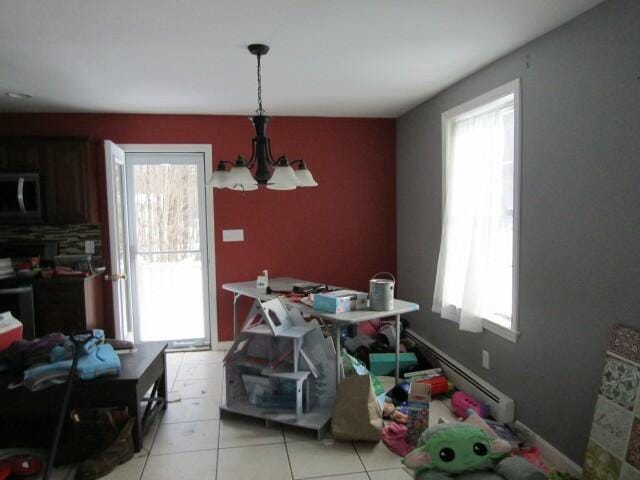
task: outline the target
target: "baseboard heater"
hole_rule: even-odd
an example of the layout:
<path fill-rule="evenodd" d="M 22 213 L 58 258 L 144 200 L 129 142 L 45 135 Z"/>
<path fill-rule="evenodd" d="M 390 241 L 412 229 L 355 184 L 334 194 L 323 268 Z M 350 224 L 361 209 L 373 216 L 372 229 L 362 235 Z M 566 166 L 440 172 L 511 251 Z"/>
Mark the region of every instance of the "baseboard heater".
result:
<path fill-rule="evenodd" d="M 458 389 L 466 392 L 474 396 L 488 405 L 491 411 L 491 415 L 499 422 L 510 423 L 515 421 L 515 403 L 512 399 L 482 379 L 436 347 L 411 329 L 407 329 L 406 333 L 408 337 L 428 350 L 430 359 L 440 367 L 448 378 Z"/>

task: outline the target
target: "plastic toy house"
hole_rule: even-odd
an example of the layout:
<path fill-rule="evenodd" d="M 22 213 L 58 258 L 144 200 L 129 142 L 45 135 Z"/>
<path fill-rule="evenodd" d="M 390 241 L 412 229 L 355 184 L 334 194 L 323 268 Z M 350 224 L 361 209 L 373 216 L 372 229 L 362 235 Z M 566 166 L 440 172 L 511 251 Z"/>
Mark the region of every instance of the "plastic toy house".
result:
<path fill-rule="evenodd" d="M 220 410 L 314 430 L 320 438 L 329 421 L 335 396 L 335 350 L 330 339 L 325 339 L 316 321 L 306 322 L 299 311 L 293 308 L 289 310 L 279 298 L 264 302 L 255 300 L 236 340 L 224 360 L 225 370 L 226 402 Z"/>

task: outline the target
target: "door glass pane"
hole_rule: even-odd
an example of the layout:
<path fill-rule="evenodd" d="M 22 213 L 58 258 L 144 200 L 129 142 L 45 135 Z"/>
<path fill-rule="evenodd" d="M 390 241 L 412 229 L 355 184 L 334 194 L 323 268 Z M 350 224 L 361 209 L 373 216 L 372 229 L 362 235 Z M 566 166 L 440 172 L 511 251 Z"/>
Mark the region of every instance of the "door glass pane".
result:
<path fill-rule="evenodd" d="M 157 162 L 158 156 L 149 154 L 137 156 L 131 167 L 130 205 L 134 207 L 131 216 L 133 227 L 130 233 L 133 237 L 134 285 L 136 321 L 140 341 L 199 341 L 208 338 L 208 300 L 205 296 L 206 262 L 206 242 L 201 239 L 201 218 L 204 219 L 204 205 L 200 205 L 199 187 L 204 183 L 198 162 L 185 161 L 183 154 L 176 154 L 175 162 L 171 162 L 172 155 L 163 156 L 163 163 Z"/>
<path fill-rule="evenodd" d="M 196 251 L 200 249 L 200 228 L 198 216 L 197 166 L 192 164 L 152 164 L 150 165 L 134 165 L 133 170 L 137 236 L 137 251 L 142 252 L 163 252 Z"/>
<path fill-rule="evenodd" d="M 202 280 L 202 265 L 200 253 L 172 253 L 170 254 L 140 254 L 136 256 L 136 291 L 139 304 L 140 334 L 142 341 L 196 339 L 205 337 Z"/>

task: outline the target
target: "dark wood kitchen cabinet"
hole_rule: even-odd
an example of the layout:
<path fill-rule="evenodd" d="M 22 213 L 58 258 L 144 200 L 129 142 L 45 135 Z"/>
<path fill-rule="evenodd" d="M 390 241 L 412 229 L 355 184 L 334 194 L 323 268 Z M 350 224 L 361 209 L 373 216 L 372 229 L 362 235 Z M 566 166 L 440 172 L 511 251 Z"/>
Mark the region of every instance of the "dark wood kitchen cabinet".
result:
<path fill-rule="evenodd" d="M 87 277 L 40 279 L 34 281 L 33 292 L 35 307 L 35 328 L 37 337 L 48 333 L 59 332 L 68 334 L 73 331 L 100 328 L 104 328 L 103 290 L 104 282 L 104 274 L 100 273 Z"/>
<path fill-rule="evenodd" d="M 40 161 L 44 194 L 46 221 L 53 224 L 99 223 L 96 169 L 97 165 L 94 145 L 88 141 L 74 140 L 57 140 L 42 143 Z"/>
<path fill-rule="evenodd" d="M 43 219 L 45 223 L 58 225 L 83 223 L 98 224 L 99 218 L 97 184 L 97 144 L 85 138 L 57 137 L 0 137 L 0 173 L 38 172 L 40 176 L 42 207 L 44 214 Z"/>
<path fill-rule="evenodd" d="M 15 173 L 38 172 L 40 165 L 40 149 L 37 142 L 29 141 L 6 141 L 0 141 L 0 173 Z"/>

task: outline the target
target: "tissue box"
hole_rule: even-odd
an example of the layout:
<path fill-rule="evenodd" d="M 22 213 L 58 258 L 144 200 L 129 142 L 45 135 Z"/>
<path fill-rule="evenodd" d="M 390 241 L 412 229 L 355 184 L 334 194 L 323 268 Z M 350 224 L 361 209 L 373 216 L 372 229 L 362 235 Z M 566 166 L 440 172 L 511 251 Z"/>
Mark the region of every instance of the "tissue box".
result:
<path fill-rule="evenodd" d="M 407 441 L 412 447 L 416 446 L 421 435 L 429 426 L 429 412 L 431 396 L 431 392 L 430 385 L 424 383 L 412 382 L 409 388 L 407 407 L 408 412 L 407 433 Z"/>
<path fill-rule="evenodd" d="M 349 290 L 338 290 L 333 292 L 317 293 L 314 297 L 314 309 L 330 313 L 341 313 L 348 312 L 355 308 L 355 305 L 358 292 Z"/>
<path fill-rule="evenodd" d="M 21 322 L 14 318 L 10 312 L 0 313 L 0 352 L 6 349 L 15 341 L 23 340 L 23 326 Z"/>

